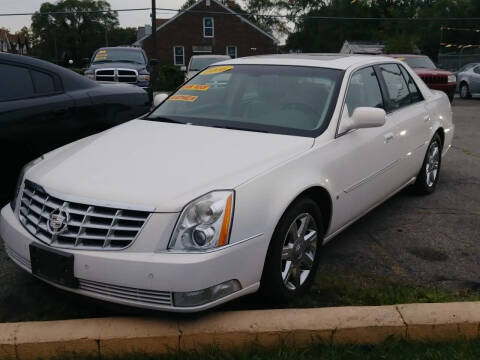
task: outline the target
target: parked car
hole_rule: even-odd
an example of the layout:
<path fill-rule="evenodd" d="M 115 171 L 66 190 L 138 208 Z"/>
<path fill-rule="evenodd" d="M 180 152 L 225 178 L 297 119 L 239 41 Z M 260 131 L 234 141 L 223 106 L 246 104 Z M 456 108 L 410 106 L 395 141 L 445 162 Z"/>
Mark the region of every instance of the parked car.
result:
<path fill-rule="evenodd" d="M 199 311 L 261 289 L 275 300 L 290 300 L 302 296 L 312 283 L 320 258 L 320 248 L 358 218 L 406 186 L 412 185 L 419 194 L 431 194 L 437 186 L 443 156 L 450 147 L 454 131 L 450 102 L 443 92 L 430 90 L 411 69 L 399 61 L 387 57 L 289 54 L 232 59 L 208 68 L 171 95 L 157 95 L 161 104 L 146 116 L 65 146 L 43 156 L 23 169 L 15 199 L 1 211 L 0 232 L 10 258 L 24 269 L 62 289 L 108 301 L 145 308 L 180 312 Z"/>
<path fill-rule="evenodd" d="M 186 69 L 186 75 L 185 79 L 188 80 L 190 79 L 203 69 L 214 63 L 226 60 L 231 59 L 231 57 L 227 55 L 195 55 L 191 57 L 188 67 Z"/>
<path fill-rule="evenodd" d="M 97 84 L 69 70 L 44 61 L 24 56 L 0 53 L 0 153 L 2 157 L 2 174 L 0 182 L 0 202 L 6 201 L 13 195 L 17 175 L 24 163 L 47 152 L 78 139 L 90 135 L 144 114 L 149 111 L 148 95 L 142 90 L 130 85 L 117 86 Z"/>
<path fill-rule="evenodd" d="M 88 67 L 85 71 L 85 76 L 91 80 L 105 82 L 126 83 L 135 85 L 145 90 L 149 94 L 151 101 L 153 98 L 153 92 L 150 74 L 150 66 L 156 64 L 156 60 L 149 61 L 146 54 L 143 49 L 135 47 L 103 47 L 95 51 L 91 59 L 84 59 L 88 63 Z"/>
<path fill-rule="evenodd" d="M 427 85 L 429 88 L 443 91 L 447 94 L 451 102 L 453 101 L 456 89 L 457 80 L 455 74 L 449 71 L 438 69 L 429 57 L 422 55 L 400 54 L 395 55 L 388 55 L 405 62 L 414 70 Z"/>
<path fill-rule="evenodd" d="M 472 94 L 479 93 L 480 91 L 480 63 L 471 63 L 462 67 L 457 73 L 457 81 L 459 89 L 460 96 L 464 99 L 471 98 Z"/>

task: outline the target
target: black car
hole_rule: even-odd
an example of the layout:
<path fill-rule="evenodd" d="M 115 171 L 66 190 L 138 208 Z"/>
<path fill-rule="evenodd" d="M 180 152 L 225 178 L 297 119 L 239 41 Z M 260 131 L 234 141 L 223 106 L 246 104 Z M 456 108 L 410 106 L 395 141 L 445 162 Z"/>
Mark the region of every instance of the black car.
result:
<path fill-rule="evenodd" d="M 151 101 L 153 97 L 153 93 L 150 76 L 150 65 L 156 64 L 158 60 L 153 60 L 149 61 L 146 54 L 143 49 L 135 47 L 127 47 L 104 47 L 96 50 L 91 59 L 84 59 L 88 63 L 88 67 L 85 71 L 85 76 L 92 80 L 104 82 L 127 83 L 133 84 L 142 88 L 149 94 Z"/>
<path fill-rule="evenodd" d="M 148 94 L 139 87 L 126 84 L 99 84 L 71 71 L 48 62 L 29 57 L 4 53 L 0 53 L 0 152 L 2 168 L 0 180 L 0 203 L 6 202 L 13 194 L 17 175 L 24 164 L 58 147 L 109 128 L 140 116 L 148 111 L 150 106 Z"/>

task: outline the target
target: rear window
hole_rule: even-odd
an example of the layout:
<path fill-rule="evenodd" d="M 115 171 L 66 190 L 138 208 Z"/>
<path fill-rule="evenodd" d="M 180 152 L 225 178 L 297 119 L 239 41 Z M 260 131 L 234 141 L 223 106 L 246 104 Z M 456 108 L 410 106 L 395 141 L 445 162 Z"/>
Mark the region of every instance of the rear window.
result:
<path fill-rule="evenodd" d="M 29 70 L 25 68 L 17 66 L 4 64 L 0 63 L 0 82 L 3 84 L 8 84 L 8 86 L 0 86 L 0 101 L 6 101 L 16 99 L 28 98 L 34 96 L 34 90 L 32 81 Z"/>
<path fill-rule="evenodd" d="M 36 94 L 47 94 L 54 93 L 55 91 L 55 86 L 53 77 L 47 73 L 31 70 L 31 73 L 35 89 Z"/>

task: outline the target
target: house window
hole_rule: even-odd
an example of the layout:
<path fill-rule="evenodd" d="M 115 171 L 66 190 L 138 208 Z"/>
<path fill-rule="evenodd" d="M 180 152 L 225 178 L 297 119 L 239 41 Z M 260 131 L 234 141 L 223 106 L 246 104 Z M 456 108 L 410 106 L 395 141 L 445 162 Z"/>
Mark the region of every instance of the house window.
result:
<path fill-rule="evenodd" d="M 179 66 L 185 65 L 184 56 L 184 47 L 182 46 L 174 46 L 174 65 L 181 65 Z"/>
<path fill-rule="evenodd" d="M 4 40 L 3 44 L 2 48 L 3 46 L 3 52 L 7 52 L 8 51 L 7 44 Z"/>
<path fill-rule="evenodd" d="M 214 19 L 212 18 L 203 18 L 203 33 L 204 37 L 214 37 Z"/>
<path fill-rule="evenodd" d="M 237 57 L 237 47 L 235 46 L 227 46 L 226 49 L 226 54 L 230 56 L 232 59 Z"/>

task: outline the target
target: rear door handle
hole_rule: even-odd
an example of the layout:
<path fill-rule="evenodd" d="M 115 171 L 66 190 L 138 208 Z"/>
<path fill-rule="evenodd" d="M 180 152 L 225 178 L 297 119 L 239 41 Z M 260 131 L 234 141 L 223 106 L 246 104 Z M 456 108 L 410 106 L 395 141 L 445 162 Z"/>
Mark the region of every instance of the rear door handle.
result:
<path fill-rule="evenodd" d="M 384 135 L 384 137 L 385 143 L 389 143 L 392 139 L 393 141 L 394 135 L 393 133 L 388 133 Z"/>

